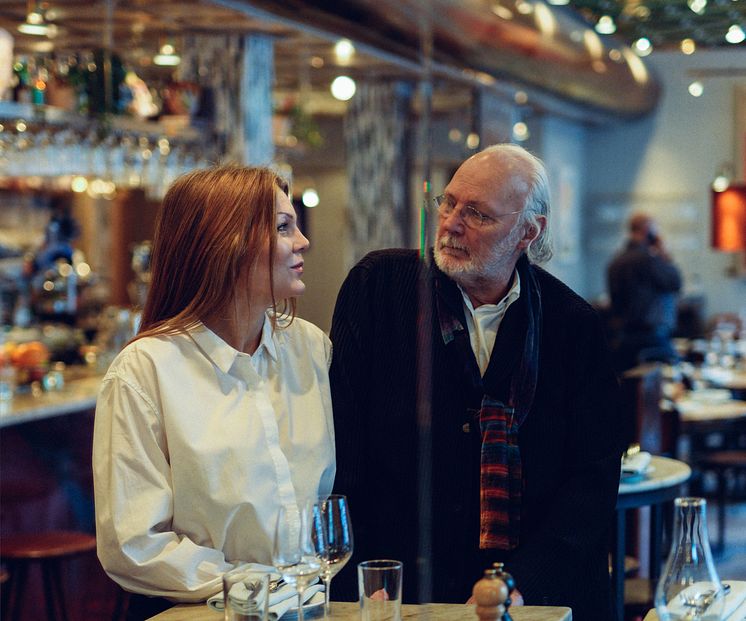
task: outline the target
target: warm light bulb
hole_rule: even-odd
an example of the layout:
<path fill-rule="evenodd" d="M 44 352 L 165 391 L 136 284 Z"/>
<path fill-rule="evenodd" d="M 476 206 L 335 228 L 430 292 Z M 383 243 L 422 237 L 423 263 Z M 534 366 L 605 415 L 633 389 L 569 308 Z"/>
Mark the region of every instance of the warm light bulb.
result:
<path fill-rule="evenodd" d="M 331 83 L 331 93 L 337 100 L 346 101 L 350 99 L 354 96 L 356 89 L 356 84 L 354 80 L 347 76 L 339 76 Z"/>
<path fill-rule="evenodd" d="M 320 200 L 317 191 L 313 188 L 306 188 L 302 194 L 302 202 L 304 206 L 311 208 L 318 206 Z"/>
<path fill-rule="evenodd" d="M 334 53 L 338 63 L 343 65 L 348 64 L 355 52 L 355 47 L 349 39 L 341 39 L 334 45 Z"/>
<path fill-rule="evenodd" d="M 684 54 L 689 55 L 693 54 L 696 50 L 696 44 L 694 40 L 690 38 L 686 38 L 681 41 L 680 46 L 681 50 Z"/>
<path fill-rule="evenodd" d="M 522 142 L 529 138 L 530 134 L 528 127 L 525 122 L 518 122 L 513 125 L 513 137 L 517 140 Z"/>
<path fill-rule="evenodd" d="M 466 141 L 466 146 L 470 149 L 476 149 L 480 143 L 480 137 L 476 132 L 472 132 L 467 135 Z"/>

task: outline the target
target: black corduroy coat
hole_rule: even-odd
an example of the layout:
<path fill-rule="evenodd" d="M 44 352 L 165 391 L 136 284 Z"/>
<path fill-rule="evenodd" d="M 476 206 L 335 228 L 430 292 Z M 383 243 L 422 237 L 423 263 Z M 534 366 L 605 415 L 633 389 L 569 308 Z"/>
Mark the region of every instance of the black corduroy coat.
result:
<path fill-rule="evenodd" d="M 494 560 L 505 562 L 527 604 L 572 606 L 574 621 L 603 621 L 610 619 L 608 563 L 609 537 L 618 486 L 623 427 L 616 413 L 618 384 L 610 363 L 600 321 L 591 307 L 557 279 L 521 257 L 517 267 L 521 280 L 521 296 L 509 308 L 500 327 L 483 384 L 493 397 L 507 396 L 510 379 L 522 350 L 526 327 L 526 288 L 534 279 L 541 291 L 542 317 L 538 380 L 533 405 L 518 434 L 524 480 L 519 547 L 515 551 L 479 550 L 479 476 L 481 437 L 473 417 L 483 395 L 464 382 L 464 362 L 452 344 L 443 341 L 433 297 L 436 289 L 465 327 L 461 292 L 433 263 L 425 265 L 413 250 L 389 250 L 370 253 L 352 269 L 339 294 L 332 326 L 333 357 L 331 375 L 337 449 L 337 492 L 348 495 L 355 538 L 355 557 L 335 580 L 333 597 L 355 597 L 355 563 L 365 559 L 392 558 L 404 561 L 404 601 L 465 602 L 473 585 Z M 430 338 L 431 356 L 424 368 L 430 370 L 431 419 L 418 425 L 418 330 Z M 422 290 L 427 304 L 419 305 Z"/>

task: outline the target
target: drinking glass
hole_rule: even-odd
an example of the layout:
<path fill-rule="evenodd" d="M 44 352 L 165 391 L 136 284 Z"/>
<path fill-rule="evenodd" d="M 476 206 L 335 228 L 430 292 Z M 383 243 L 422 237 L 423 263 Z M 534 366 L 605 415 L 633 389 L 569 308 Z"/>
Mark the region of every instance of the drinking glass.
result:
<path fill-rule="evenodd" d="M 330 495 L 320 498 L 312 515 L 318 518 L 318 522 L 314 519 L 311 533 L 314 546 L 321 560 L 321 571 L 320 576 L 325 586 L 325 601 L 324 614 L 327 618 L 330 613 L 330 583 L 332 578 L 342 569 L 352 556 L 353 548 L 353 537 L 347 500 L 344 495 Z"/>
<path fill-rule="evenodd" d="M 259 571 L 250 564 L 243 564 L 223 575 L 224 621 L 268 621 L 268 598 L 270 574 L 265 571 Z"/>
<path fill-rule="evenodd" d="M 365 561 L 358 564 L 358 584 L 360 607 L 360 614 L 362 621 L 401 621 L 402 579 L 403 565 L 400 561 L 384 559 Z"/>
<path fill-rule="evenodd" d="M 287 583 L 295 585 L 298 596 L 298 621 L 304 621 L 303 604 L 303 593 L 307 586 L 318 577 L 321 569 L 321 562 L 312 543 L 310 523 L 315 505 L 305 506 L 300 509 L 292 504 L 280 508 L 277 518 L 272 558 L 273 563 Z"/>

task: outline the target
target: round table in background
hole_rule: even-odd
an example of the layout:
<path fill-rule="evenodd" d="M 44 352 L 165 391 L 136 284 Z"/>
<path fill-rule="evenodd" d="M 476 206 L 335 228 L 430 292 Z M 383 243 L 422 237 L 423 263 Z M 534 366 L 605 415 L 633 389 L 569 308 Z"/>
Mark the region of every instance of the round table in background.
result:
<path fill-rule="evenodd" d="M 650 581 L 656 580 L 659 574 L 662 558 L 661 552 L 664 504 L 681 495 L 681 487 L 691 477 L 691 468 L 683 461 L 653 455 L 647 476 L 641 480 L 633 483 L 620 483 L 616 508 L 616 514 L 612 552 L 612 583 L 614 602 L 619 620 L 624 618 L 624 563 L 626 543 L 626 511 L 647 506 L 651 506 L 651 520 L 649 537 L 650 553 Z"/>

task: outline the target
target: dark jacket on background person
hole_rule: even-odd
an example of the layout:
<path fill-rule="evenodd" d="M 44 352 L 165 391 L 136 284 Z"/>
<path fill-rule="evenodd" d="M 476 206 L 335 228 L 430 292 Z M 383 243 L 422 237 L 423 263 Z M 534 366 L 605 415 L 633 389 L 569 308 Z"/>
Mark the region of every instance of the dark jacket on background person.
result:
<path fill-rule="evenodd" d="M 437 310 L 446 308 L 465 327 L 462 292 L 432 263 L 425 267 L 414 250 L 389 250 L 370 253 L 350 273 L 337 299 L 331 335 L 334 348 L 331 376 L 338 460 L 336 491 L 348 495 L 355 537 L 355 556 L 335 581 L 336 595 L 354 596 L 355 563 L 363 559 L 392 558 L 404 561 L 404 600 L 413 602 L 422 600 L 421 575 L 432 575 L 432 602 L 466 602 L 476 581 L 494 561 L 504 561 L 527 605 L 571 605 L 575 621 L 604 621 L 610 618 L 608 559 L 609 530 L 617 495 L 622 444 L 620 422 L 614 414 L 618 387 L 608 357 L 599 319 L 589 305 L 558 280 L 522 257 L 517 264 L 522 292 L 504 316 L 481 387 L 472 386 L 463 372 L 478 365 L 470 349 L 466 361 L 453 341 L 445 342 Z M 484 393 L 506 400 L 526 342 L 528 306 L 532 291 L 541 302 L 538 349 L 538 374 L 532 406 L 519 432 L 523 482 L 519 544 L 514 551 L 479 550 L 481 436 L 475 415 Z M 419 444 L 416 401 L 417 383 L 416 360 L 418 280 L 423 271 L 430 284 L 432 323 L 428 330 L 432 340 L 432 383 L 431 446 Z M 431 558 L 419 559 L 422 537 L 431 547 Z M 430 498 L 425 484 L 429 470 Z"/>
<path fill-rule="evenodd" d="M 652 252 L 648 244 L 630 241 L 609 265 L 607 275 L 612 315 L 620 330 L 617 343 L 618 367 L 620 371 L 639 363 L 641 354 L 649 359 L 662 360 L 669 359 L 675 355 L 669 339 L 676 325 L 676 296 L 682 285 L 681 273 L 671 260 Z"/>

